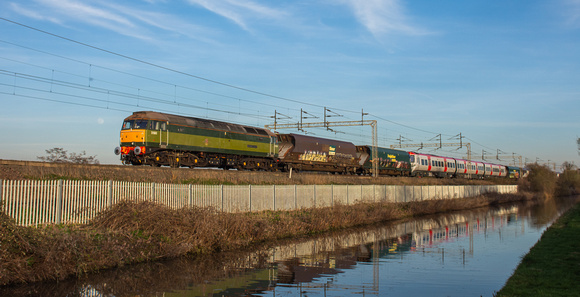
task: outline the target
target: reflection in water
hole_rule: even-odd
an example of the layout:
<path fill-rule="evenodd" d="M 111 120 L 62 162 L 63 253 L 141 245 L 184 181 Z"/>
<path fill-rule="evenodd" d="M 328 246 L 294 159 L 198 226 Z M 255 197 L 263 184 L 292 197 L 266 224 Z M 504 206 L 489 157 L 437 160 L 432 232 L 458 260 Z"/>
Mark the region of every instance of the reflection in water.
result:
<path fill-rule="evenodd" d="M 182 258 L 169 261 L 140 264 L 90 275 L 74 280 L 0 288 L 0 296 L 317 296 L 372 295 L 491 296 L 494 291 L 499 290 L 517 265 L 521 256 L 536 242 L 547 225 L 568 208 L 571 201 L 567 203 L 560 202 L 538 205 L 513 204 L 496 208 L 459 212 L 376 227 L 352 230 L 327 236 L 262 248 L 256 251 L 225 253 L 192 259 Z"/>

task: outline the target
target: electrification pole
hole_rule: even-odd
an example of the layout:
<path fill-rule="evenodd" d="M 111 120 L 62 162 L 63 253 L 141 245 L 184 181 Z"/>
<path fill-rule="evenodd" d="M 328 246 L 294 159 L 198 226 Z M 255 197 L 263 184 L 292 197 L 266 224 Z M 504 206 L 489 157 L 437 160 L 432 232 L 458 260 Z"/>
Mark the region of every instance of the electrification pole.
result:
<path fill-rule="evenodd" d="M 293 124 L 281 124 L 277 123 L 275 124 L 276 129 L 297 129 L 301 131 L 305 128 L 325 128 L 330 131 L 337 132 L 329 128 L 331 127 L 350 126 L 362 126 L 367 125 L 371 126 L 372 130 L 372 156 L 371 154 L 372 161 L 372 165 L 373 177 L 378 177 L 378 145 L 377 120 L 364 120 L 365 113 L 363 111 L 361 121 L 342 121 L 330 122 L 325 119 L 328 117 L 335 116 L 341 116 L 329 110 L 325 106 L 325 117 L 324 122 L 305 123 L 302 121 L 303 117 L 301 116 L 300 122 Z M 274 125 L 265 125 L 264 127 L 268 129 L 273 129 Z M 309 114 L 301 110 L 301 114 Z M 326 113 L 327 111 L 334 114 L 328 115 Z"/>

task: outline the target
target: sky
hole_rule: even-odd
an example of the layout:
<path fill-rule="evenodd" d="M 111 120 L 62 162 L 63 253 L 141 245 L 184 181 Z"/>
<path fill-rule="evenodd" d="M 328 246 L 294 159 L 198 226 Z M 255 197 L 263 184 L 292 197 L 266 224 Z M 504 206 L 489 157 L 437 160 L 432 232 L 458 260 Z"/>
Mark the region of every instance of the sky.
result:
<path fill-rule="evenodd" d="M 472 159 L 504 164 L 539 162 L 559 169 L 563 162 L 580 163 L 577 140 L 580 134 L 580 0 L 442 1 L 412 0 L 300 0 L 286 1 L 242 0 L 17 0 L 0 2 L 0 123 L 4 140 L 0 149 L 0 159 L 33 160 L 55 147 L 96 157 L 102 164 L 121 164 L 114 152 L 123 120 L 134 111 L 151 110 L 261 127 L 280 123 L 313 122 L 377 120 L 379 146 L 426 144 L 407 150 L 466 159 L 469 146 Z M 371 126 L 306 129 L 308 135 L 349 141 L 358 144 L 372 144 Z M 276 129 L 281 133 L 302 133 L 294 129 Z M 435 143 L 450 144 L 441 148 L 427 147 Z"/>

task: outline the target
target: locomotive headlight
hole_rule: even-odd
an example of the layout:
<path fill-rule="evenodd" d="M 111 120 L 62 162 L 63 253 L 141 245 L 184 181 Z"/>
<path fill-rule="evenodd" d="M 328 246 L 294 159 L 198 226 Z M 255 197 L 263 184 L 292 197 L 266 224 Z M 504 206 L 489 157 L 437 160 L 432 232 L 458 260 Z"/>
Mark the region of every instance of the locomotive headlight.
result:
<path fill-rule="evenodd" d="M 115 155 L 120 155 L 121 153 L 121 149 L 120 147 L 116 147 L 114 150 Z"/>

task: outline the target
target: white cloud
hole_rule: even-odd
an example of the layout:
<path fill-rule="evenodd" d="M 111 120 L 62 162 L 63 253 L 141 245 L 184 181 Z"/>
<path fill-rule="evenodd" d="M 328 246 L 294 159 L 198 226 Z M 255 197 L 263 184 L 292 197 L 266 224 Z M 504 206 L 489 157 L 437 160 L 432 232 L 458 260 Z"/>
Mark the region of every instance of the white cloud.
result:
<path fill-rule="evenodd" d="M 225 0 L 221 1 L 209 0 L 188 0 L 189 3 L 200 6 L 212 12 L 230 20 L 245 30 L 249 30 L 248 23 L 247 25 L 249 19 L 262 18 L 267 18 L 278 19 L 286 14 L 283 12 L 251 1 L 239 0 Z"/>
<path fill-rule="evenodd" d="M 205 32 L 211 31 L 211 29 L 200 27 L 189 23 L 173 15 L 143 10 L 139 10 L 132 8 L 111 3 L 105 5 L 115 11 L 130 18 L 136 22 L 148 25 L 154 28 L 160 29 L 171 32 L 197 39 L 200 39 L 209 42 L 211 42 L 203 37 Z"/>
<path fill-rule="evenodd" d="M 57 18 L 51 17 L 47 17 L 47 15 L 42 13 L 37 12 L 39 11 L 34 11 L 23 7 L 19 4 L 15 3 L 10 3 L 10 6 L 13 11 L 19 14 L 33 19 L 40 20 L 46 20 L 51 22 L 60 24 L 61 22 Z"/>
<path fill-rule="evenodd" d="M 580 0 L 565 0 L 564 2 L 566 18 L 567 18 L 567 23 L 572 26 L 580 26 Z"/>
<path fill-rule="evenodd" d="M 37 0 L 37 2 L 51 8 L 60 14 L 65 15 L 79 19 L 84 19 L 88 22 L 98 23 L 102 23 L 105 21 L 111 24 L 133 27 L 136 27 L 131 21 L 113 12 L 102 9 L 82 3 L 78 1 L 70 0 Z"/>
<path fill-rule="evenodd" d="M 114 1 L 110 2 L 105 1 L 88 3 L 76 0 L 34 0 L 35 6 L 29 5 L 25 6 L 15 3 L 11 3 L 11 9 L 15 12 L 30 18 L 49 21 L 64 26 L 71 23 L 83 23 L 113 31 L 123 35 L 149 41 L 153 41 L 157 39 L 152 36 L 151 30 L 158 29 L 187 36 L 198 39 L 203 39 L 204 34 L 199 34 L 208 30 L 207 28 L 201 28 L 188 23 L 175 16 L 152 11 L 142 10 L 131 7 L 119 5 Z"/>
<path fill-rule="evenodd" d="M 402 5 L 399 0 L 344 0 L 344 3 L 351 7 L 355 16 L 361 24 L 367 28 L 367 30 L 377 37 L 382 35 L 389 34 L 422 35 L 428 33 L 424 30 L 414 26 L 409 22 Z"/>

